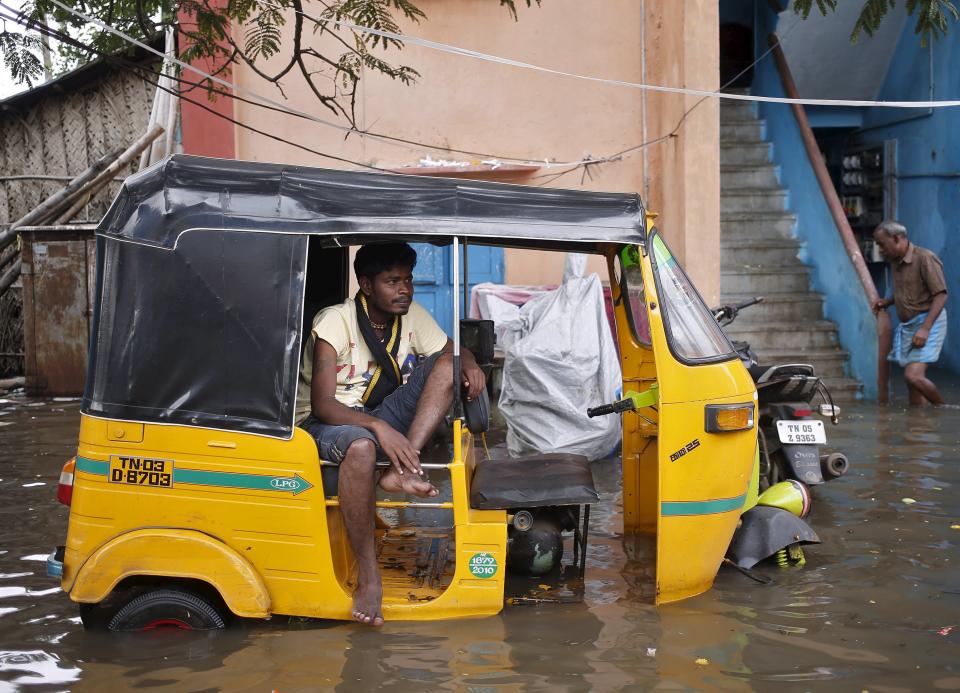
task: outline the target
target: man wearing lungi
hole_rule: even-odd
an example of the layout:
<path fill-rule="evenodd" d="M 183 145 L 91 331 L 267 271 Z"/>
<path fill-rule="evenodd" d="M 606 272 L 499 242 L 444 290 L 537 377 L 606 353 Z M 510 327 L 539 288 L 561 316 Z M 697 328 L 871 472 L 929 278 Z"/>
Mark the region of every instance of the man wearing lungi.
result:
<path fill-rule="evenodd" d="M 947 329 L 947 316 L 945 308 L 948 295 L 941 260 L 930 250 L 915 245 L 908 240 L 906 227 L 895 221 L 884 221 L 875 229 L 873 238 L 892 267 L 893 297 L 877 299 L 873 306 L 874 314 L 894 304 L 900 322 L 894 335 L 893 348 L 887 360 L 898 362 L 905 370 L 910 405 L 923 405 L 926 400 L 935 405 L 944 405 L 944 400 L 933 382 L 926 377 L 927 366 L 938 360 Z"/>

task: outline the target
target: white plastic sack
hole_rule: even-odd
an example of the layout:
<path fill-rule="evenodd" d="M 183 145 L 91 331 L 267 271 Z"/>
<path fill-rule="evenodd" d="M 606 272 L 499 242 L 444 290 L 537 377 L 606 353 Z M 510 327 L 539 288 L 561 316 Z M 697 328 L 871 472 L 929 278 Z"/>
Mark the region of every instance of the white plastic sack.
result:
<path fill-rule="evenodd" d="M 576 258 L 569 258 L 562 286 L 527 303 L 520 309 L 520 337 L 505 350 L 504 382 L 498 406 L 507 423 L 507 447 L 511 456 L 534 453 L 564 452 L 584 455 L 590 459 L 599 459 L 613 451 L 621 440 L 620 416 L 614 415 L 591 419 L 586 416 L 587 408 L 615 401 L 622 386 L 619 362 L 605 311 L 602 287 L 598 275 L 582 276 L 584 264 Z"/>

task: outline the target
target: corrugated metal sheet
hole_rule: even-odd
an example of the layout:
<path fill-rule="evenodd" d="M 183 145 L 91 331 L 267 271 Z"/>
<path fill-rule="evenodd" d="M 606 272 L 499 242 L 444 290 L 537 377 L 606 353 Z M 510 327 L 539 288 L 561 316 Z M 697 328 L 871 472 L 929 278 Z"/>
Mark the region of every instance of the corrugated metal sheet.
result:
<path fill-rule="evenodd" d="M 83 392 L 95 275 L 95 241 L 92 232 L 28 231 L 23 233 L 22 270 L 26 390 L 31 395 L 79 396 Z"/>

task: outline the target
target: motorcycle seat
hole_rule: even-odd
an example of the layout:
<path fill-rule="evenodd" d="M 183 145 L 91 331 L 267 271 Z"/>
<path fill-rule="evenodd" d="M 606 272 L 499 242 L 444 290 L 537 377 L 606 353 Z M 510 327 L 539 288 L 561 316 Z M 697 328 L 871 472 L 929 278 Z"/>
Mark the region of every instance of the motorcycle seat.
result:
<path fill-rule="evenodd" d="M 766 364 L 751 365 L 748 370 L 755 383 L 759 385 L 783 379 L 787 379 L 795 377 L 815 377 L 814 366 L 807 364 L 780 364 L 772 365 Z"/>
<path fill-rule="evenodd" d="M 471 485 L 471 506 L 476 509 L 501 509 L 590 504 L 597 502 L 599 496 L 595 487 L 589 461 L 586 457 L 572 454 L 553 453 L 529 455 L 516 458 L 486 460 L 477 464 Z"/>

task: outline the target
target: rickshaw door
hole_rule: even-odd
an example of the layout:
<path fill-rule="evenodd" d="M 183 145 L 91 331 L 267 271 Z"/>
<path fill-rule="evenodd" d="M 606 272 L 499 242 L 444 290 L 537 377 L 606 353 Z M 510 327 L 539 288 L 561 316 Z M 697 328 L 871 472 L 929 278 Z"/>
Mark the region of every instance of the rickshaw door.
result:
<path fill-rule="evenodd" d="M 659 394 L 657 446 L 657 530 L 656 603 L 678 601 L 705 591 L 711 586 L 734 533 L 746 497 L 754 462 L 756 393 L 753 382 L 698 293 L 655 230 L 650 236 L 646 253 L 640 253 L 651 345 L 654 353 Z"/>

